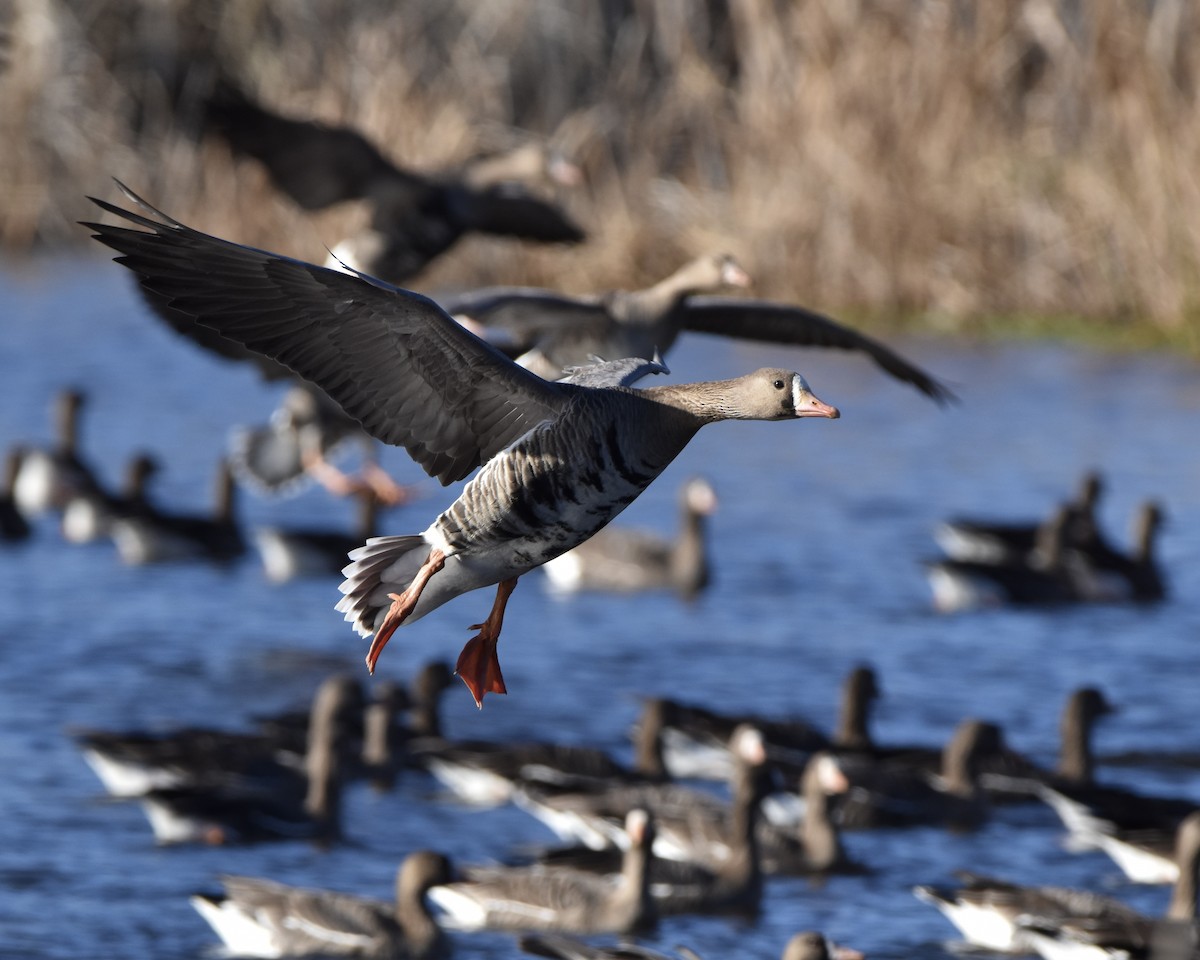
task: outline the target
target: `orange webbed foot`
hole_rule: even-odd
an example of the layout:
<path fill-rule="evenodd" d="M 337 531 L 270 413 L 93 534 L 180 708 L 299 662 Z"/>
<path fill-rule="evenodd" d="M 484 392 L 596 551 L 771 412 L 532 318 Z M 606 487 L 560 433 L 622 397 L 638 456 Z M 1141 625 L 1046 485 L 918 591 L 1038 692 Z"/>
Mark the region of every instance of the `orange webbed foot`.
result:
<path fill-rule="evenodd" d="M 482 709 L 484 696 L 488 693 L 506 694 L 507 690 L 501 671 L 496 649 L 496 638 L 488 636 L 486 632 L 482 632 L 467 643 L 460 654 L 456 666 L 456 672 L 469 689 L 478 708 Z M 480 629 L 485 625 L 477 625 L 471 629 Z"/>

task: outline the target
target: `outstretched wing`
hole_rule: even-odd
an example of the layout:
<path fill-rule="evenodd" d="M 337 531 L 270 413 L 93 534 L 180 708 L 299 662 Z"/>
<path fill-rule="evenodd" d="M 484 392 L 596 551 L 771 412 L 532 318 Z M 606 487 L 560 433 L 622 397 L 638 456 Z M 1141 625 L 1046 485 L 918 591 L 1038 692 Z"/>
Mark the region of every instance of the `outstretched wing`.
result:
<path fill-rule="evenodd" d="M 909 383 L 939 403 L 946 403 L 957 398 L 949 388 L 878 341 L 822 315 L 798 306 L 716 296 L 697 296 L 687 299 L 684 325 L 690 330 L 743 339 L 855 351 L 867 354 L 881 368 L 896 379 Z"/>
<path fill-rule="evenodd" d="M 453 321 L 430 299 L 367 277 L 349 275 L 200 233 L 155 210 L 122 185 L 125 195 L 148 211 L 146 216 L 92 198 L 100 208 L 140 228 L 88 223 L 97 239 L 121 253 L 116 260 L 135 272 L 144 287 L 165 299 L 171 308 L 276 361 L 320 387 L 375 438 L 404 448 L 432 476 L 447 484 L 462 477 L 538 424 L 556 417 L 576 386 L 547 382 L 524 370 Z"/>

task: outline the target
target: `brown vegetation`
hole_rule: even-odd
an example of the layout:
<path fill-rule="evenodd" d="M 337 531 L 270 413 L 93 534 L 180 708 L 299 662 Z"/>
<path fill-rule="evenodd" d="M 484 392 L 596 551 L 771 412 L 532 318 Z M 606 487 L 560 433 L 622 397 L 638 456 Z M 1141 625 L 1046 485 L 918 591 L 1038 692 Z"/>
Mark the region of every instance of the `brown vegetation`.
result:
<path fill-rule="evenodd" d="M 842 312 L 931 315 L 952 322 L 998 314 L 1073 314 L 1114 326 L 1141 319 L 1183 341 L 1195 336 L 1200 270 L 1200 10 L 1192 0 L 492 0 L 277 0 L 7 0 L 7 68 L 0 91 L 0 240 L 11 251 L 83 239 L 84 192 L 111 195 L 108 176 L 118 176 L 183 220 L 232 238 L 318 259 L 363 212 L 352 204 L 312 217 L 275 193 L 253 161 L 234 161 L 219 142 L 189 135 L 188 104 L 204 94 L 217 70 L 228 71 L 272 109 L 356 126 L 405 166 L 437 170 L 492 144 L 509 124 L 553 136 L 585 166 L 589 185 L 567 203 L 593 236 L 578 250 L 535 248 L 490 240 L 468 241 L 451 252 L 419 285 L 525 281 L 579 290 L 656 280 L 690 254 L 722 247 L 740 257 L 757 280 L 757 292 Z"/>

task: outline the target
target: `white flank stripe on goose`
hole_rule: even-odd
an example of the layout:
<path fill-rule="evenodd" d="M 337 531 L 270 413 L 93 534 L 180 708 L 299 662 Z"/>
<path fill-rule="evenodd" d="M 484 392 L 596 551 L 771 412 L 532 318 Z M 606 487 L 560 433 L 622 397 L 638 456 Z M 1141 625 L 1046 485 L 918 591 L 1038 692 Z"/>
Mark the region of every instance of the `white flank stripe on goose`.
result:
<path fill-rule="evenodd" d="M 273 932 L 246 913 L 244 909 L 229 899 L 216 904 L 201 896 L 193 896 L 189 900 L 199 914 L 206 920 L 229 951 L 238 956 L 262 958 L 278 958 L 284 955 L 281 948 L 275 941 Z"/>

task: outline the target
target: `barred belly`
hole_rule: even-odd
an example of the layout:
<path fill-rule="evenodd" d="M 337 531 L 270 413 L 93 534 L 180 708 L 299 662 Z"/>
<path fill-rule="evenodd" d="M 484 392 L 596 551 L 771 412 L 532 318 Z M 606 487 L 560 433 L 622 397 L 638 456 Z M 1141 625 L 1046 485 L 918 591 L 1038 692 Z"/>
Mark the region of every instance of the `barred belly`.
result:
<path fill-rule="evenodd" d="M 480 556 L 493 553 L 502 554 L 513 575 L 519 575 L 575 547 L 607 524 L 641 493 L 678 452 L 657 450 L 654 462 L 626 452 L 621 443 L 622 432 L 614 421 L 599 433 L 576 434 L 569 438 L 547 429 L 537 428 L 488 462 L 453 505 L 434 524 L 453 554 Z"/>

